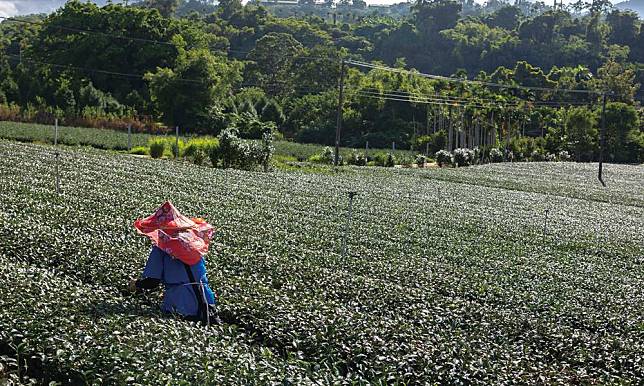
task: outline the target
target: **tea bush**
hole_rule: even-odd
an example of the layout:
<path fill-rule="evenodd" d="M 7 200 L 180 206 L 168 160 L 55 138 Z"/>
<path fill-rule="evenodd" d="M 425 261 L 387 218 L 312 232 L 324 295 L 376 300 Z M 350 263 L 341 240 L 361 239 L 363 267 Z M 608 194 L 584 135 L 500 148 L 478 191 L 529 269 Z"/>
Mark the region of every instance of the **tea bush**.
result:
<path fill-rule="evenodd" d="M 642 167 L 605 164 L 607 189 L 596 183 L 596 165 L 565 163 L 489 164 L 474 168 L 412 169 L 352 168 L 349 173 L 311 174 L 277 172 L 268 174 L 207 168 L 85 149 L 60 149 L 61 197 L 55 194 L 53 148 L 0 141 L 0 241 L 0 343 L 19 343 L 22 358 L 40 358 L 44 372 L 60 383 L 71 377 L 76 383 L 209 384 L 389 384 L 504 384 L 519 383 L 642 384 L 644 277 L 644 198 L 641 194 Z M 127 297 L 121 293 L 129 279 L 142 271 L 150 244 L 132 230 L 132 219 L 149 214 L 163 199 L 170 199 L 187 215 L 204 217 L 219 229 L 206 260 L 210 282 L 218 294 L 224 326 L 209 330 L 159 316 L 157 294 Z M 358 192 L 353 205 L 354 226 L 347 235 L 347 255 L 340 254 L 348 189 Z M 544 211 L 549 212 L 544 233 Z"/>

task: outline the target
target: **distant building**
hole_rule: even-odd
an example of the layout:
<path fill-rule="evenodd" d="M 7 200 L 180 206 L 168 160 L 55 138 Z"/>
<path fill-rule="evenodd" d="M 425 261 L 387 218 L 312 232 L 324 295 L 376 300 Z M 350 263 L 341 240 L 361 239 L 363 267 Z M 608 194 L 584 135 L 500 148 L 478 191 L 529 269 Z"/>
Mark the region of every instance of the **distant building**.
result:
<path fill-rule="evenodd" d="M 298 6 L 299 4 L 300 3 L 296 0 L 258 0 L 258 3 L 263 6 Z"/>

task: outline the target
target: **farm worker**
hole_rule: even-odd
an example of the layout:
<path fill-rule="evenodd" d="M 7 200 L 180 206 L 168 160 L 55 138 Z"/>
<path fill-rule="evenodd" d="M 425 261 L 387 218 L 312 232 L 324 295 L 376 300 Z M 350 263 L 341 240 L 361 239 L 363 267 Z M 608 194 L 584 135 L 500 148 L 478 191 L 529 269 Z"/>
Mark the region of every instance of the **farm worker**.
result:
<path fill-rule="evenodd" d="M 150 238 L 153 246 L 142 275 L 142 279 L 130 281 L 128 288 L 132 293 L 156 288 L 162 283 L 165 289 L 163 303 L 161 307 L 164 312 L 181 316 L 186 319 L 201 322 L 205 324 L 220 323 L 215 307 L 215 297 L 208 283 L 203 255 L 207 253 L 209 243 L 214 231 L 212 226 L 200 218 L 189 218 L 183 215 L 169 202 L 165 202 L 149 217 L 135 220 L 134 226 L 139 233 Z"/>

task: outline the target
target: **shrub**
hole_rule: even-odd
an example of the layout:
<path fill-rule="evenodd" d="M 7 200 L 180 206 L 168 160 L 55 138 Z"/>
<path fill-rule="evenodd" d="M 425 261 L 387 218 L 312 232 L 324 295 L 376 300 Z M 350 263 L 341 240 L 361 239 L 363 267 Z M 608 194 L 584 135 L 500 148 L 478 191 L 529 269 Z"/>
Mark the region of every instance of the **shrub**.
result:
<path fill-rule="evenodd" d="M 415 148 L 420 151 L 428 150 L 428 154 L 433 154 L 440 150 L 444 148 L 447 142 L 447 133 L 443 130 L 438 131 L 438 132 L 428 135 L 419 136 L 414 142 Z"/>
<path fill-rule="evenodd" d="M 174 138 L 168 137 L 168 139 L 166 139 L 169 143 L 169 144 L 168 148 L 171 149 L 172 156 L 175 158 L 179 158 L 179 157 L 182 153 L 185 146 L 185 142 L 181 139 L 178 141 Z"/>
<path fill-rule="evenodd" d="M 453 155 L 453 161 L 456 166 L 467 166 L 471 165 L 474 159 L 474 151 L 466 148 L 459 148 L 454 150 Z"/>
<path fill-rule="evenodd" d="M 503 153 L 500 149 L 496 148 L 492 148 L 490 151 L 490 162 L 502 162 L 504 159 Z"/>
<path fill-rule="evenodd" d="M 132 148 L 129 153 L 131 154 L 140 155 L 147 155 L 148 153 L 148 149 L 144 146 L 135 146 L 137 147 Z"/>
<path fill-rule="evenodd" d="M 221 159 L 221 154 L 219 146 L 215 147 L 210 147 L 208 150 L 208 156 L 210 160 L 213 167 L 217 167 L 220 159 Z"/>
<path fill-rule="evenodd" d="M 550 153 L 548 153 L 545 157 L 546 161 L 550 162 L 554 162 L 558 159 L 557 158 L 554 154 Z"/>
<path fill-rule="evenodd" d="M 558 157 L 560 161 L 569 161 L 571 158 L 570 154 L 565 150 L 563 150 L 559 152 Z"/>
<path fill-rule="evenodd" d="M 327 146 L 323 149 L 321 153 L 313 155 L 314 156 L 309 157 L 309 162 L 325 164 L 333 164 L 335 159 L 335 153 L 333 149 Z"/>
<path fill-rule="evenodd" d="M 348 164 L 358 166 L 366 166 L 367 164 L 367 160 L 366 156 L 362 153 L 358 152 L 352 152 L 348 160 Z"/>
<path fill-rule="evenodd" d="M 473 158 L 471 163 L 474 164 L 479 164 L 483 155 L 483 151 L 481 148 L 477 147 L 476 146 L 473 150 L 472 148 L 472 154 Z"/>
<path fill-rule="evenodd" d="M 451 153 L 445 150 L 440 150 L 435 153 L 435 155 L 436 161 L 439 167 L 443 167 L 445 165 L 450 165 L 452 162 L 452 157 Z"/>
<path fill-rule="evenodd" d="M 530 158 L 531 160 L 535 162 L 541 162 L 545 161 L 546 158 L 544 154 L 543 154 L 537 150 L 535 150 L 531 153 Z"/>
<path fill-rule="evenodd" d="M 380 152 L 375 154 L 374 159 L 374 165 L 378 166 L 387 167 L 391 167 L 395 166 L 396 162 L 395 156 L 391 153 L 384 153 Z"/>
<path fill-rule="evenodd" d="M 154 138 L 156 139 L 151 139 L 149 143 L 150 155 L 153 158 L 161 158 L 163 155 L 165 151 L 166 146 L 166 142 L 164 139 L 158 138 Z"/>
<path fill-rule="evenodd" d="M 387 154 L 386 153 L 378 152 L 379 153 L 375 153 L 373 157 L 373 162 L 375 166 L 385 166 Z"/>
<path fill-rule="evenodd" d="M 394 167 L 396 163 L 396 161 L 395 156 L 391 153 L 387 153 L 386 161 L 384 166 L 387 167 Z"/>
<path fill-rule="evenodd" d="M 419 153 L 416 157 L 415 163 L 416 163 L 419 168 L 420 168 L 424 167 L 425 163 L 426 163 L 427 159 L 424 155 L 420 154 Z"/>
<path fill-rule="evenodd" d="M 241 140 L 237 137 L 237 129 L 233 128 L 226 128 L 220 133 L 218 138 L 219 142 L 219 156 L 223 163 L 223 167 L 226 168 L 231 167 L 234 161 L 239 157 Z"/>
<path fill-rule="evenodd" d="M 204 162 L 207 157 L 207 154 L 205 150 L 201 149 L 197 149 L 192 156 L 192 160 L 194 164 L 199 165 L 203 165 Z"/>
<path fill-rule="evenodd" d="M 237 135 L 237 128 L 229 128 L 222 131 L 218 138 L 219 141 L 218 146 L 211 146 L 208 153 L 213 166 L 217 166 L 221 159 L 224 168 L 233 167 L 248 170 L 254 170 L 257 166 L 262 165 L 265 171 L 269 170 L 270 158 L 273 152 L 272 141 L 272 135 L 269 131 L 264 134 L 261 142 L 245 140 L 240 139 Z"/>
<path fill-rule="evenodd" d="M 274 150 L 273 144 L 274 137 L 272 131 L 265 131 L 262 135 L 260 158 L 259 160 L 261 165 L 263 166 L 264 172 L 268 172 L 270 167 L 270 160 L 273 154 Z"/>
<path fill-rule="evenodd" d="M 219 142 L 217 138 L 209 137 L 199 137 L 190 139 L 186 144 L 182 153 L 184 157 L 192 159 L 193 162 L 197 164 L 203 164 L 206 157 L 210 157 L 211 152 L 214 148 L 215 153 L 219 147 Z M 196 158 L 202 157 L 203 158 L 200 160 Z M 217 166 L 214 163 L 213 166 Z"/>

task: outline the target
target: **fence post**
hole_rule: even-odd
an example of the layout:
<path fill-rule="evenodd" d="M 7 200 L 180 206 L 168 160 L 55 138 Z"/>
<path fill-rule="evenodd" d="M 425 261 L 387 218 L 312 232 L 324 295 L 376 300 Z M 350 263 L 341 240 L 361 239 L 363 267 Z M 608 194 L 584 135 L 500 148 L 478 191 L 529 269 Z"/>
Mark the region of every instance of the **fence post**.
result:
<path fill-rule="evenodd" d="M 176 140 L 175 144 L 176 148 L 175 159 L 178 159 L 179 157 L 179 126 L 176 126 L 175 130 L 176 134 Z"/>
<path fill-rule="evenodd" d="M 366 140 L 365 151 L 365 158 L 368 162 L 369 143 L 368 140 L 367 142 Z"/>

